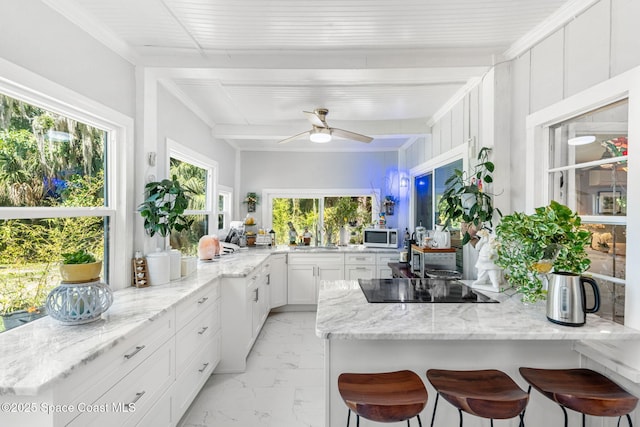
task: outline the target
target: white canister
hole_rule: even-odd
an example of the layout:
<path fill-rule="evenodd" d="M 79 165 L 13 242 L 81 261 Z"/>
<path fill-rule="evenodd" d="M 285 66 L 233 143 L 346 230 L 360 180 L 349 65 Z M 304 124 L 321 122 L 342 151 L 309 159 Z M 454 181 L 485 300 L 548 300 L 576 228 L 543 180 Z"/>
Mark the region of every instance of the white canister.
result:
<path fill-rule="evenodd" d="M 167 251 L 169 255 L 170 259 L 170 280 L 175 280 L 180 279 L 181 275 L 181 259 L 182 255 L 180 251 L 176 249 L 171 249 Z"/>
<path fill-rule="evenodd" d="M 436 225 L 436 229 L 432 235 L 432 240 L 431 244 L 433 248 L 442 249 L 449 249 L 451 246 L 450 232 L 448 230 L 444 230 L 444 227 L 440 225 Z"/>
<path fill-rule="evenodd" d="M 170 258 L 168 252 L 161 251 L 158 247 L 155 252 L 146 255 L 150 285 L 159 285 L 168 283 L 170 280 Z"/>

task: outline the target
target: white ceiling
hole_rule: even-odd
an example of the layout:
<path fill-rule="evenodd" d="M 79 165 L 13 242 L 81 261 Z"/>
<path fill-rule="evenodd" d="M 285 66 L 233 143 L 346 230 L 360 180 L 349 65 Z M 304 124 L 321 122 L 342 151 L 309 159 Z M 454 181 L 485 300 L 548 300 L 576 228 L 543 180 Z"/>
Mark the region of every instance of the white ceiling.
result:
<path fill-rule="evenodd" d="M 327 150 L 385 150 L 397 148 L 428 131 L 427 123 L 447 101 L 466 85 L 479 78 L 511 48 L 545 27 L 543 23 L 565 18 L 577 4 L 587 4 L 590 0 L 327 0 L 320 2 L 298 0 L 42 0 L 134 63 L 150 67 L 167 88 L 189 106 L 214 129 L 215 135 L 244 150 L 314 150 L 319 146 L 304 139 L 279 146 L 278 141 L 311 128 L 302 112 L 324 106 L 330 110 L 326 121 L 332 126 L 372 136 L 376 139 L 369 144 L 337 139 L 321 147 Z"/>

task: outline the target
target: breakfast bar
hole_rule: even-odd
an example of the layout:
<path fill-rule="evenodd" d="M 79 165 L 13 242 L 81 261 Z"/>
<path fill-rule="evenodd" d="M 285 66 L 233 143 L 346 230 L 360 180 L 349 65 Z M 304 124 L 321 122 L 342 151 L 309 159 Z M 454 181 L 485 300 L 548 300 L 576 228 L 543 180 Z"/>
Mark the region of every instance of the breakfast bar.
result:
<path fill-rule="evenodd" d="M 590 342 L 616 342 L 640 340 L 640 331 L 620 325 L 590 314 L 585 325 L 581 327 L 570 327 L 553 324 L 546 319 L 544 304 L 525 305 L 520 300 L 520 296 L 511 290 L 499 293 L 478 293 L 491 299 L 493 303 L 429 302 L 395 302 L 369 303 L 358 281 L 337 280 L 321 282 L 317 315 L 316 335 L 324 340 L 325 350 L 326 414 L 326 426 L 346 425 L 347 408 L 338 393 L 337 378 L 342 372 L 379 372 L 409 369 L 420 375 L 427 387 L 429 398 L 422 419 L 430 419 L 436 394 L 426 380 L 425 373 L 427 369 L 500 369 L 509 375 L 526 391 L 527 384 L 518 374 L 518 367 L 561 368 L 580 367 L 581 357 L 575 346 Z M 530 426 L 563 425 L 562 411 L 553 403 L 533 391 L 527 409 L 525 423 Z M 449 426 L 458 424 L 458 412 L 450 405 L 443 403 L 438 405 L 438 418 L 435 425 Z M 485 426 L 488 421 L 466 415 L 464 425 L 470 427 Z M 496 422 L 496 426 L 518 426 L 518 418 Z M 579 423 L 578 414 L 570 414 L 570 423 Z M 366 425 L 378 425 L 369 421 Z"/>

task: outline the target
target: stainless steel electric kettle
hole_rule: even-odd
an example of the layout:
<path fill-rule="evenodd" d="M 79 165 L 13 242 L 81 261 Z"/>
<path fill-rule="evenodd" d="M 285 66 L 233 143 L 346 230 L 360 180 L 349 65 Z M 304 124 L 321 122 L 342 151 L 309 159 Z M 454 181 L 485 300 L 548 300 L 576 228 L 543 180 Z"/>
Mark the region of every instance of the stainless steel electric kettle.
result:
<path fill-rule="evenodd" d="M 558 272 L 550 275 L 546 306 L 547 312 L 547 317 L 550 321 L 561 325 L 572 326 L 583 326 L 586 322 L 586 313 L 594 313 L 598 311 L 600 306 L 600 298 L 599 289 L 597 283 L 591 278 L 586 277 L 569 273 Z M 584 283 L 590 284 L 593 290 L 594 300 L 594 306 L 587 309 Z"/>

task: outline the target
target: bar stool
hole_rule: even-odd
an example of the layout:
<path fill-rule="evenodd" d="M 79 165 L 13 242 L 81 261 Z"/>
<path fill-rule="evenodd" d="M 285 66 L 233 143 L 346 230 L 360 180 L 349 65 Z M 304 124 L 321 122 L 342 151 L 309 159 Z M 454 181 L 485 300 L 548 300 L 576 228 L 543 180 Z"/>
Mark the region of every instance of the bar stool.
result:
<path fill-rule="evenodd" d="M 479 417 L 491 420 L 491 427 L 494 419 L 507 419 L 520 416 L 520 426 L 524 427 L 524 411 L 527 405 L 529 396 L 504 372 L 497 370 L 475 370 L 463 371 L 430 369 L 426 374 L 428 379 L 437 392 L 431 424 L 432 427 L 434 423 L 439 395 L 458 409 L 460 420 L 460 427 L 463 427 L 463 411 Z"/>
<path fill-rule="evenodd" d="M 404 421 L 410 426 L 410 418 L 417 417 L 419 426 L 422 426 L 419 414 L 426 406 L 428 396 L 426 388 L 419 376 L 413 372 L 408 370 L 394 372 L 376 373 L 343 373 L 338 376 L 338 388 L 342 398 L 349 409 L 348 413 L 347 426 L 349 425 L 352 410 L 356 415 L 357 427 L 360 423 L 360 417 L 373 421 L 386 423 Z"/>
<path fill-rule="evenodd" d="M 619 427 L 622 416 L 626 416 L 629 426 L 633 425 L 629 414 L 637 406 L 638 398 L 630 394 L 608 378 L 600 373 L 587 369 L 540 369 L 521 367 L 519 371 L 523 378 L 530 384 L 529 393 L 532 387 L 559 405 L 564 413 L 564 426 L 568 427 L 568 419 L 566 407 L 582 414 L 582 426 L 585 427 L 585 415 L 619 417 L 618 422 Z"/>

